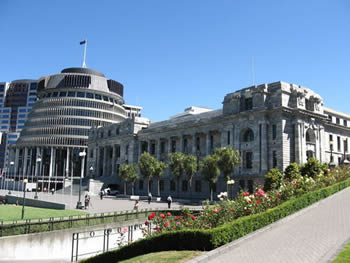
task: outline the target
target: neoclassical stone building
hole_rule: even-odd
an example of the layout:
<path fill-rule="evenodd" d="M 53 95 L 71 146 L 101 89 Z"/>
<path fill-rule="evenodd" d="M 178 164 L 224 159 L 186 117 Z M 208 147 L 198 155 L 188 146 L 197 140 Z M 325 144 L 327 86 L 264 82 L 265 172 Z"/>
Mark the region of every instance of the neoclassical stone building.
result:
<path fill-rule="evenodd" d="M 141 153 L 146 151 L 153 155 L 160 160 L 167 161 L 168 154 L 174 152 L 190 153 L 202 158 L 211 153 L 218 147 L 230 146 L 239 151 L 242 161 L 241 165 L 235 168 L 233 175 L 236 182 L 233 186 L 233 195 L 242 188 L 252 190 L 254 183 L 263 183 L 263 178 L 269 169 L 276 167 L 283 171 L 291 162 L 304 163 L 312 156 L 323 162 L 338 164 L 349 158 L 348 151 L 348 140 L 350 136 L 349 115 L 324 107 L 322 98 L 311 90 L 297 85 L 279 82 L 246 88 L 229 94 L 224 97 L 222 109 L 214 110 L 192 107 L 166 121 L 152 123 L 147 119 L 137 117 L 104 127 L 91 129 L 89 134 L 88 149 L 88 167 L 93 167 L 91 175 L 94 179 L 102 181 L 107 184 L 114 183 L 123 185 L 118 176 L 118 167 L 124 163 L 137 163 Z M 168 170 L 160 182 L 161 194 L 165 196 L 169 194 L 181 197 L 207 198 L 209 193 L 208 183 L 198 174 L 194 175 L 191 192 L 185 176 L 181 180 L 180 189 L 176 189 L 177 185 L 171 174 Z M 147 187 L 142 176 L 136 185 L 135 191 L 139 194 L 146 194 Z M 216 186 L 216 192 L 226 191 L 225 180 L 221 177 Z M 156 185 L 154 181 L 150 183 L 153 194 L 156 194 Z"/>

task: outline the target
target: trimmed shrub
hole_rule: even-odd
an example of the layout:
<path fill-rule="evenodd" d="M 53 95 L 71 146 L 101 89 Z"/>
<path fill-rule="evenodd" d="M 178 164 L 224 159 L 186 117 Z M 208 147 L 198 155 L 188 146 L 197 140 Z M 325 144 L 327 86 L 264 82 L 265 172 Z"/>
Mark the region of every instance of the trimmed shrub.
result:
<path fill-rule="evenodd" d="M 283 176 L 279 169 L 275 168 L 271 169 L 270 170 L 265 176 L 264 190 L 267 191 L 268 191 L 279 188 L 283 180 Z"/>
<path fill-rule="evenodd" d="M 323 165 L 322 167 L 321 163 L 318 160 L 314 158 L 309 158 L 311 159 L 308 159 L 307 163 L 303 164 L 300 170 L 302 176 L 308 176 L 314 178 L 319 174 L 321 173 Z"/>
<path fill-rule="evenodd" d="M 292 163 L 288 166 L 287 166 L 284 172 L 284 177 L 290 181 L 298 179 L 301 175 L 300 171 L 299 170 L 299 165 L 296 163 Z"/>

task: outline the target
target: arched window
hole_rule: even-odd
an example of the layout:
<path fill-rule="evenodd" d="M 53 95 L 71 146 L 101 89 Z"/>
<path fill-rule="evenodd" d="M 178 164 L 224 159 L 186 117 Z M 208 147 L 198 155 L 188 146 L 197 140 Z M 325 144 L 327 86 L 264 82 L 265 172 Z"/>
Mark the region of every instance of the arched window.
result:
<path fill-rule="evenodd" d="M 316 142 L 315 135 L 314 131 L 310 128 L 306 131 L 306 142 L 309 143 L 314 143 Z"/>
<path fill-rule="evenodd" d="M 247 142 L 254 141 L 254 134 L 252 130 L 250 129 L 248 129 L 244 131 L 242 139 L 243 142 Z"/>

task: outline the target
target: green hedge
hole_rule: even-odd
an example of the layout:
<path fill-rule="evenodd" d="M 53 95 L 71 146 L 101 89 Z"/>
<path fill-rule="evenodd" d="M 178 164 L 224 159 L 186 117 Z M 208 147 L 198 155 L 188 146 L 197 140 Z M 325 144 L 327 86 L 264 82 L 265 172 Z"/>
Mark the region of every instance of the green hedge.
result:
<path fill-rule="evenodd" d="M 110 251 L 82 261 L 88 263 L 111 262 L 115 262 L 126 259 L 153 252 L 172 250 L 199 250 L 208 251 L 228 243 L 294 213 L 345 188 L 350 186 L 350 179 L 339 183 L 332 186 L 304 194 L 300 197 L 291 199 L 276 207 L 268 210 L 262 213 L 243 217 L 213 229 L 207 230 L 196 229 L 192 230 L 186 230 L 170 232 L 166 232 L 140 240 L 116 250 Z"/>

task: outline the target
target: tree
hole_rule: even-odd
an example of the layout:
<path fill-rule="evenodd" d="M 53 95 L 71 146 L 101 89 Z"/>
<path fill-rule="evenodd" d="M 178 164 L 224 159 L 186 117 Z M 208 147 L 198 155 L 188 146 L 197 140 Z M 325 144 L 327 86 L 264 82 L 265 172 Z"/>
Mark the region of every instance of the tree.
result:
<path fill-rule="evenodd" d="M 234 167 L 241 163 L 240 156 L 239 158 L 239 153 L 236 151 L 231 147 L 224 147 L 222 148 L 217 148 L 214 153 L 217 157 L 218 159 L 217 163 L 218 167 L 223 175 L 224 175 L 226 182 L 227 183 L 230 179 L 230 174 L 232 174 Z M 228 193 L 228 188 L 227 191 Z"/>
<path fill-rule="evenodd" d="M 147 180 L 147 190 L 148 194 L 150 192 L 149 187 L 149 183 L 151 179 L 155 173 L 156 165 L 157 160 L 153 156 L 146 152 L 145 152 L 141 154 L 138 165 L 140 172 Z"/>
<path fill-rule="evenodd" d="M 281 185 L 283 181 L 283 175 L 279 169 L 275 168 L 271 169 L 270 170 L 265 176 L 264 189 L 265 191 L 269 191 L 274 189 L 278 189 Z"/>
<path fill-rule="evenodd" d="M 139 175 L 137 171 L 137 165 L 135 164 L 124 164 L 120 166 L 119 173 L 120 177 L 124 180 L 125 185 L 124 186 L 124 193 L 126 196 L 126 183 L 131 183 L 132 195 L 134 195 L 134 186 L 135 182 L 139 179 Z"/>
<path fill-rule="evenodd" d="M 210 198 L 212 202 L 213 200 L 213 186 L 217 181 L 220 174 L 220 171 L 218 167 L 218 159 L 217 155 L 213 154 L 212 155 L 208 155 L 203 161 L 202 165 L 201 166 L 201 175 L 209 182 L 210 190 Z"/>
<path fill-rule="evenodd" d="M 175 152 L 177 153 L 172 153 L 168 155 L 169 162 L 169 166 L 172 173 L 177 179 L 177 186 L 178 196 L 179 194 L 179 182 L 180 178 L 184 173 L 185 172 L 184 163 L 185 156 L 184 154 L 180 152 Z"/>
<path fill-rule="evenodd" d="M 160 177 L 164 175 L 164 172 L 167 167 L 167 166 L 164 162 L 156 160 L 156 165 L 155 169 L 154 174 L 153 176 L 157 178 L 157 192 L 159 197 L 160 195 L 160 184 L 159 186 L 160 181 Z"/>
<path fill-rule="evenodd" d="M 190 191 L 192 195 L 192 180 L 193 176 L 197 171 L 199 167 L 198 166 L 198 161 L 196 156 L 189 154 L 190 155 L 185 155 L 184 162 L 184 171 L 188 178 Z"/>

